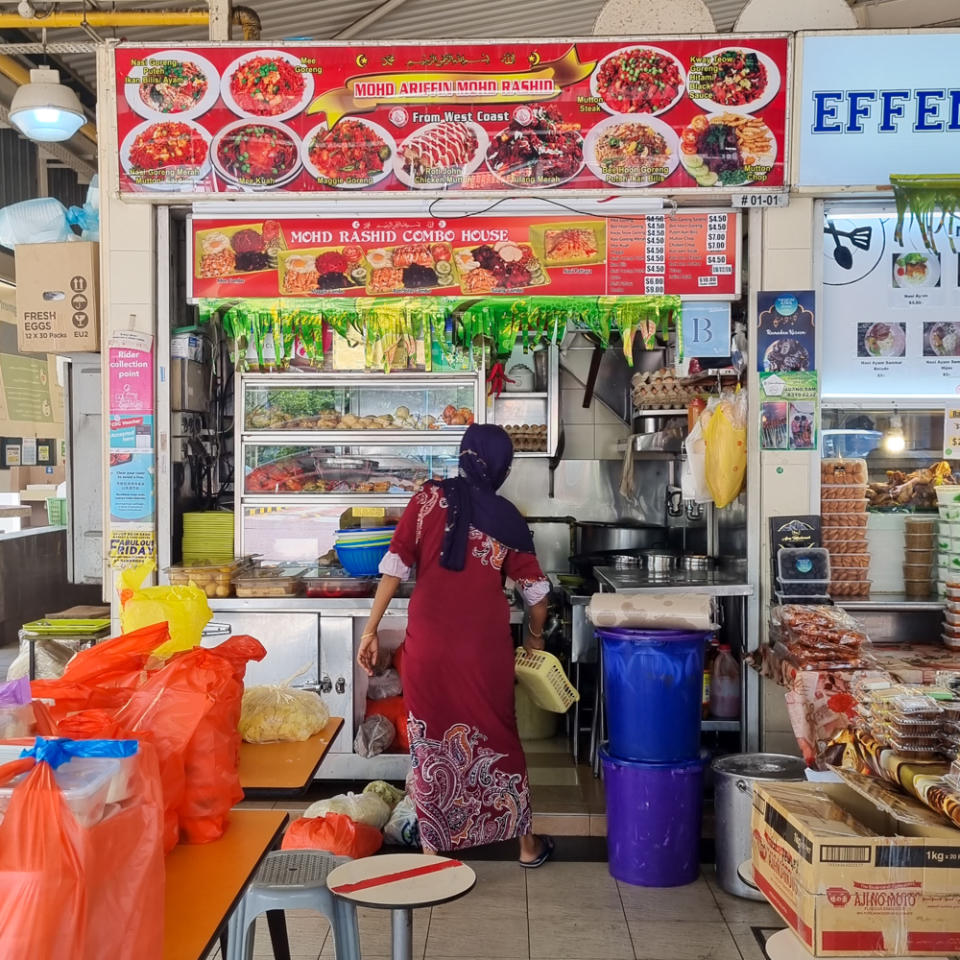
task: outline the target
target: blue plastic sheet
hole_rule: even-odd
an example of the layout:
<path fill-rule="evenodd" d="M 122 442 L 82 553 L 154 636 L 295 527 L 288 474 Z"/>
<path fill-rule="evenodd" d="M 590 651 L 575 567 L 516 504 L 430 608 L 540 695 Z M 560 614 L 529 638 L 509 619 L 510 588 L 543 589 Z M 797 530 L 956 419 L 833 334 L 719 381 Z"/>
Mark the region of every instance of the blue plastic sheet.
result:
<path fill-rule="evenodd" d="M 123 758 L 135 755 L 138 749 L 138 740 L 92 740 L 76 741 L 63 738 L 37 738 L 33 748 L 22 750 L 21 757 L 34 757 L 37 762 L 46 762 L 54 769 L 76 757 L 98 757 Z"/>

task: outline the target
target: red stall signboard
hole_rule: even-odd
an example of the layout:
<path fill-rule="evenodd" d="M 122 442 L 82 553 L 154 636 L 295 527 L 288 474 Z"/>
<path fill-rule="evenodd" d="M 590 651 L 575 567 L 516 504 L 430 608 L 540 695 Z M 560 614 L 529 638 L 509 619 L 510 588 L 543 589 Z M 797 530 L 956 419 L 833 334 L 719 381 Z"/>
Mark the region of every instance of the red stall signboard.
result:
<path fill-rule="evenodd" d="M 619 217 L 510 217 L 330 219 L 325 218 L 191 219 L 191 298 L 423 296 L 579 296 L 671 294 L 687 298 L 730 299 L 739 295 L 739 215 L 735 212 L 680 212 Z"/>
<path fill-rule="evenodd" d="M 208 195 L 257 192 L 312 193 L 460 190 L 519 193 L 557 188 L 580 191 L 642 190 L 663 192 L 783 189 L 787 157 L 786 109 L 791 80 L 788 37 L 735 35 L 683 39 L 481 42 L 446 45 L 279 45 L 262 49 L 245 45 L 193 46 L 175 49 L 122 45 L 115 49 L 120 185 L 124 193 Z"/>

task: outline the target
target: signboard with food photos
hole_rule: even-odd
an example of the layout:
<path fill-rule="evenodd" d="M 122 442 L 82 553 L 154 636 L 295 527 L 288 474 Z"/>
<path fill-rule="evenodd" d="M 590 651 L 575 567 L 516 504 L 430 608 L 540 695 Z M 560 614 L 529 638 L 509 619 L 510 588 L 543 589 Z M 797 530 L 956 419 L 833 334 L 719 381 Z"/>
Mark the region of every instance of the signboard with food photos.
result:
<path fill-rule="evenodd" d="M 343 192 L 526 192 L 542 190 L 692 192 L 783 190 L 787 151 L 787 101 L 790 88 L 789 40 L 785 35 L 737 35 L 651 40 L 485 41 L 439 46 L 429 44 L 277 45 L 267 48 L 236 44 L 160 48 L 123 44 L 115 49 L 120 185 L 124 195 L 198 195 L 276 192 L 337 196 Z"/>

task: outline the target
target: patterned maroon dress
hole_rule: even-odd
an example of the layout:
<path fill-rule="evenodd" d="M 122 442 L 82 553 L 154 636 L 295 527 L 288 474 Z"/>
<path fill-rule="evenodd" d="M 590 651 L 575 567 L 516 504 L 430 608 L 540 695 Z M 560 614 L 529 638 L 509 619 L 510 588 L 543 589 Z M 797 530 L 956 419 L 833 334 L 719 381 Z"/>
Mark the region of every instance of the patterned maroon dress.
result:
<path fill-rule="evenodd" d="M 416 565 L 417 583 L 409 606 L 403 665 L 403 680 L 411 747 L 414 797 L 423 844 L 437 851 L 449 851 L 506 840 L 531 831 L 531 811 L 525 761 L 517 730 L 514 695 L 514 649 L 509 626 L 509 606 L 502 589 L 505 575 L 516 582 L 527 603 L 535 603 L 548 594 L 549 586 L 534 555 L 511 550 L 472 527 L 464 570 L 450 571 L 438 563 L 448 508 L 440 486 L 429 482 L 410 502 L 394 534 L 389 551 L 381 565 L 381 572 L 406 579 Z"/>

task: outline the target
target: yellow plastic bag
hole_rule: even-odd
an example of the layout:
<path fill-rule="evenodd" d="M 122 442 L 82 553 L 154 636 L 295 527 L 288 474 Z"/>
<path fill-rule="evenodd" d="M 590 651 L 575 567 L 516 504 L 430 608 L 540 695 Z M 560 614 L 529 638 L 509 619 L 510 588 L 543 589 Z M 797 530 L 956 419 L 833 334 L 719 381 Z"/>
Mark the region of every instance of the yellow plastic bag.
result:
<path fill-rule="evenodd" d="M 727 394 L 714 406 L 704 429 L 704 439 L 706 446 L 705 475 L 707 485 L 718 508 L 726 507 L 737 497 L 744 486 L 747 460 L 746 419 L 746 394 L 741 391 L 734 395 Z"/>
<path fill-rule="evenodd" d="M 198 646 L 201 641 L 203 629 L 213 616 L 205 594 L 197 586 L 141 586 L 154 567 L 153 561 L 148 560 L 137 567 L 123 571 L 120 576 L 121 624 L 125 634 L 153 624 L 167 622 L 171 639 L 154 651 L 155 656 L 164 657 Z"/>

